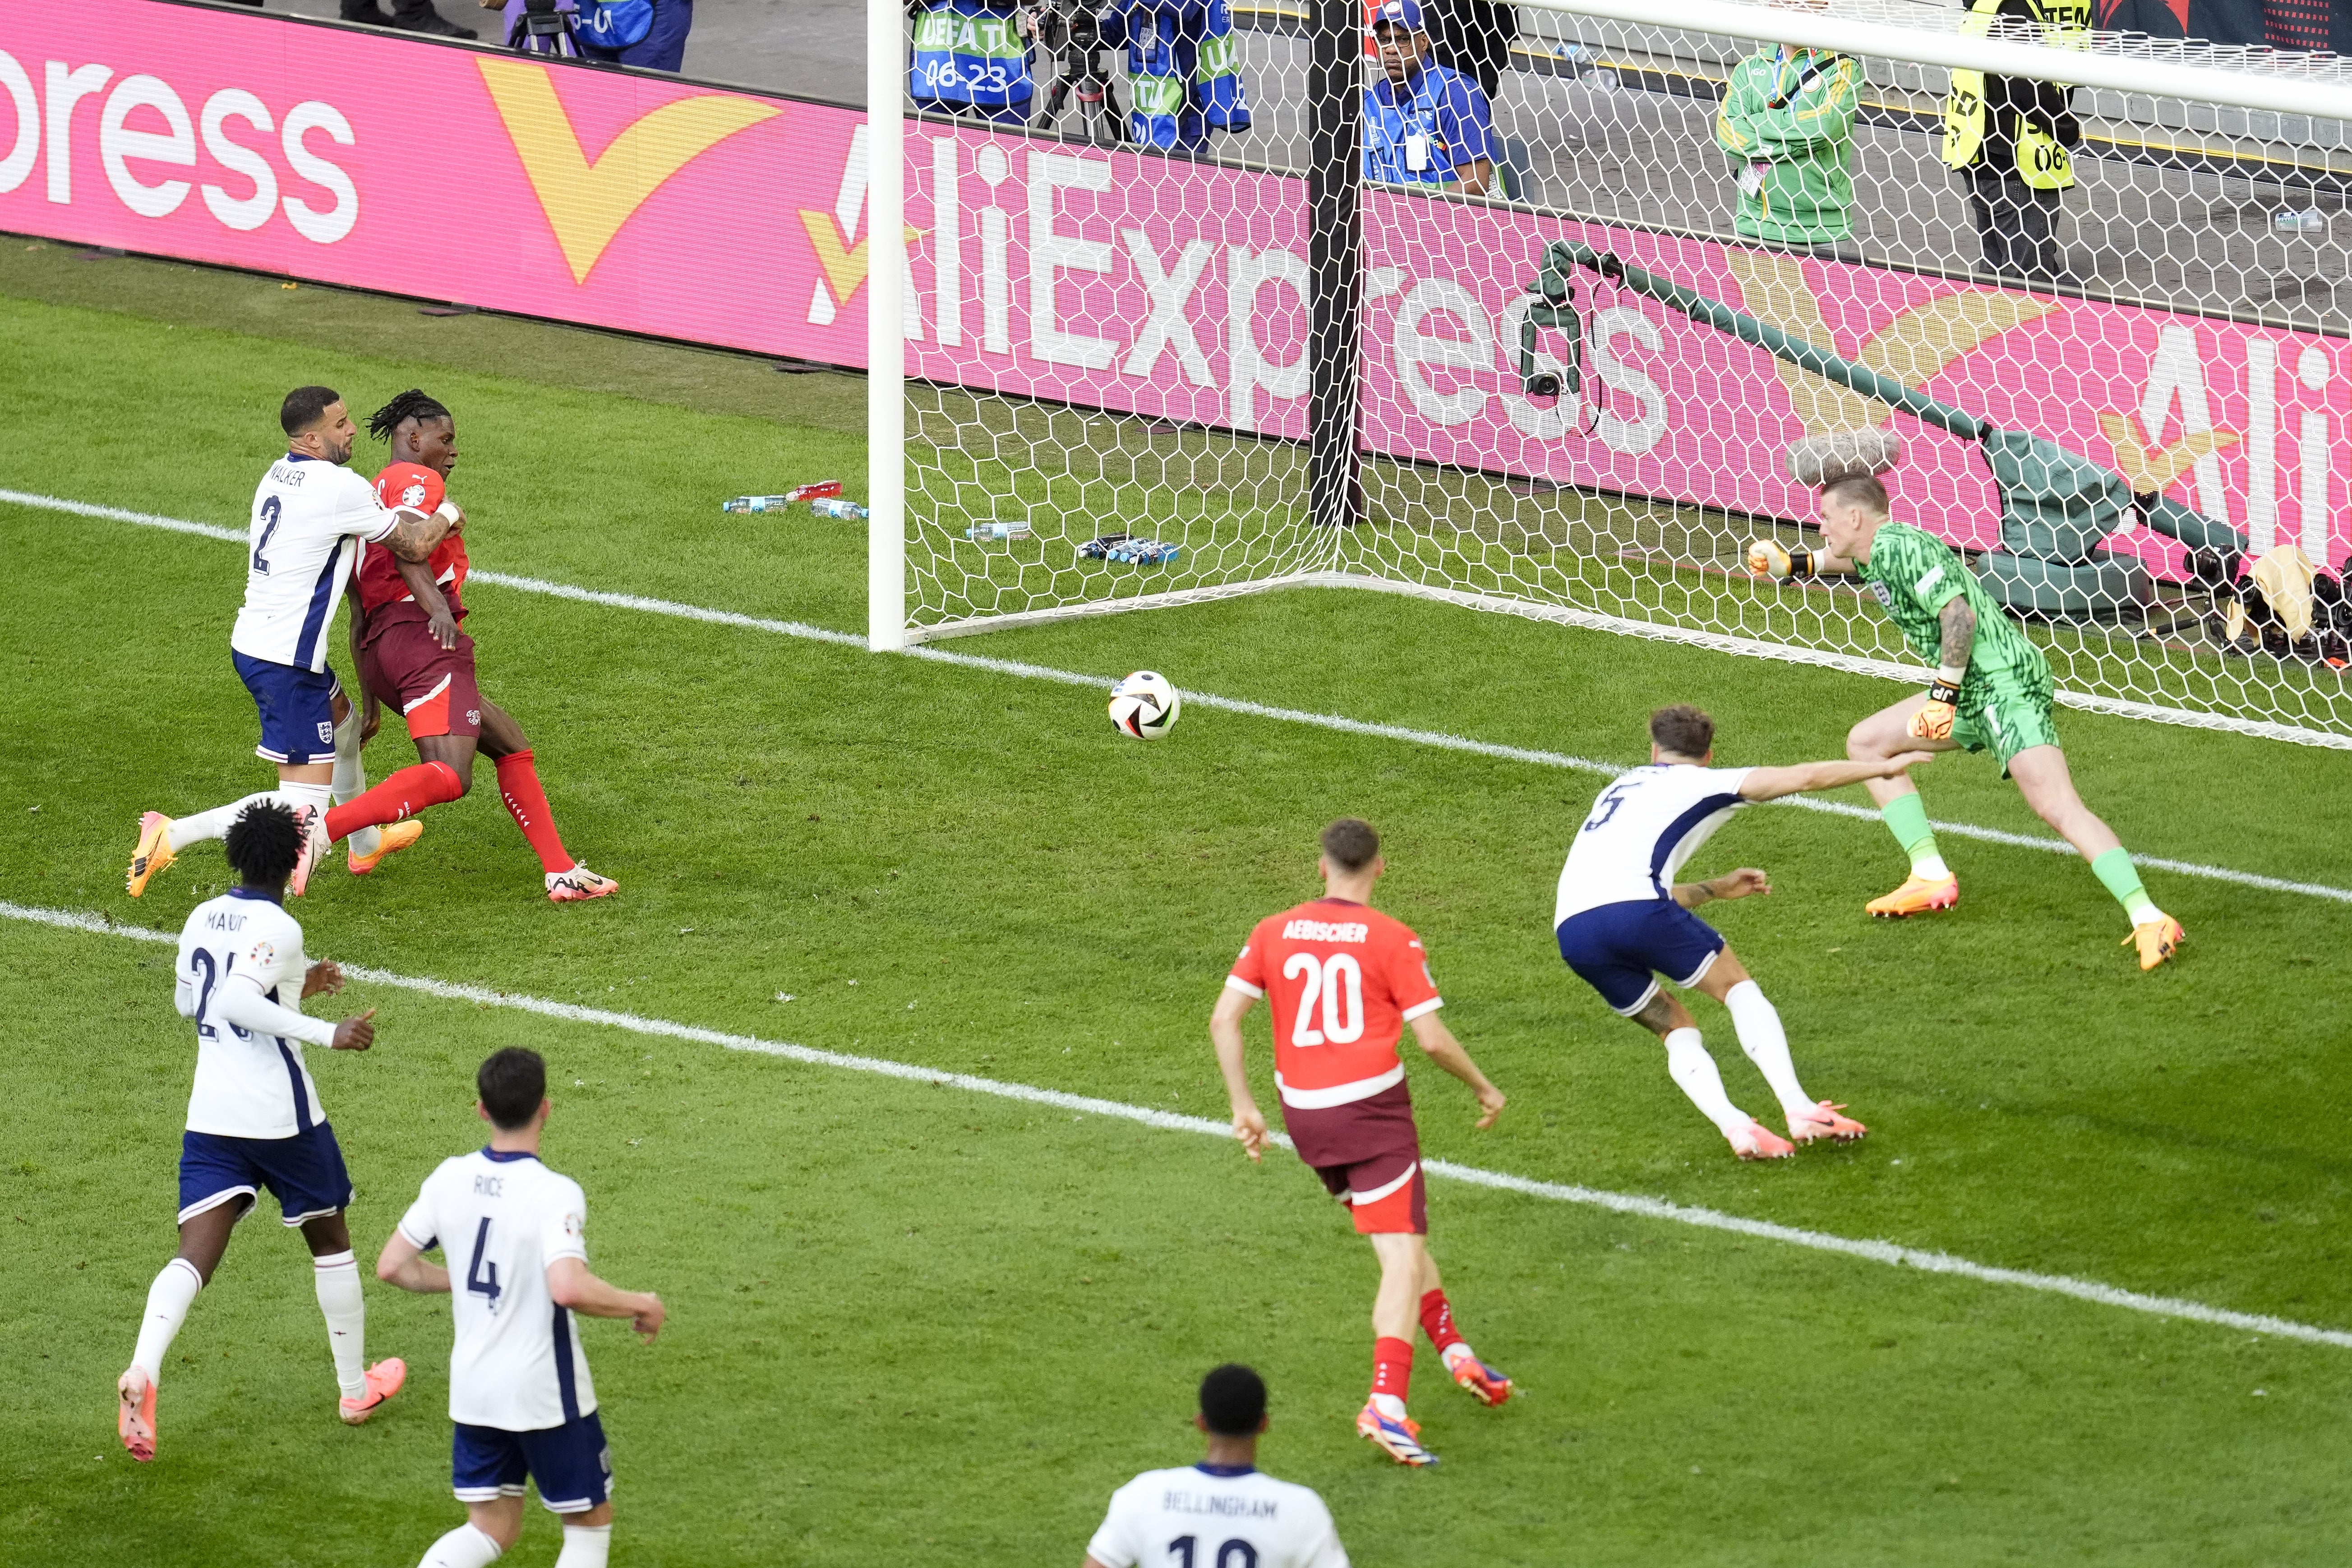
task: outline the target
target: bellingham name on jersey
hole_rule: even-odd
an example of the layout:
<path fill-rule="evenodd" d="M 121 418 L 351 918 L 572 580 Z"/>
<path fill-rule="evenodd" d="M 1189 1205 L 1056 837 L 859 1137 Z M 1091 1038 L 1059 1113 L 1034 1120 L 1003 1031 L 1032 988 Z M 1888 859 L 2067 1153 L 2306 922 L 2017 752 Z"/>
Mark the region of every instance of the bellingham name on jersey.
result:
<path fill-rule="evenodd" d="M 1745 802 L 1738 791 L 1750 769 L 1713 769 L 1693 764 L 1653 764 L 1627 772 L 1601 793 L 1572 844 L 1559 883 L 1553 924 L 1555 929 L 1577 913 L 1613 903 L 1666 899 L 1681 868 Z"/>
<path fill-rule="evenodd" d="M 1249 1467 L 1202 1466 L 1143 1472 L 1114 1494 L 1104 1521 L 1087 1545 L 1087 1556 L 1108 1568 L 1237 1568 L 1244 1563 L 1262 1568 L 1348 1568 L 1348 1559 L 1325 1503 L 1311 1489 L 1269 1477 Z"/>
<path fill-rule="evenodd" d="M 266 999 L 297 1013 L 307 965 L 300 925 L 272 900 L 240 889 L 196 906 L 184 924 L 174 968 L 181 1013 L 194 1022 L 200 1045 L 186 1126 L 192 1131 L 239 1138 L 282 1139 L 306 1132 L 326 1120 L 297 1038 L 246 1031 L 221 1016 L 224 999 L 230 988 L 249 986 Z M 335 1026 L 322 1019 L 301 1021 L 312 1043 L 331 1044 Z"/>
<path fill-rule="evenodd" d="M 248 574 L 245 597 L 231 637 L 232 649 L 249 658 L 314 671 L 326 669 L 330 629 L 346 583 L 350 581 L 363 544 L 383 539 L 396 525 L 398 515 L 383 508 L 367 480 L 343 466 L 291 453 L 273 463 L 257 488 L 249 527 Z"/>

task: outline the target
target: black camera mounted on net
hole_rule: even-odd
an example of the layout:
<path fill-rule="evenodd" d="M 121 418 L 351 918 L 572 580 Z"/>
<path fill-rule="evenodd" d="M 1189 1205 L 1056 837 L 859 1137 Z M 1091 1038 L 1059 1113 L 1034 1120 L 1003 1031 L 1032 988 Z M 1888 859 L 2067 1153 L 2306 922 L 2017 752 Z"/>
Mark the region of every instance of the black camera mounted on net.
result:
<path fill-rule="evenodd" d="M 1081 4 L 1047 5 L 1035 13 L 1035 37 L 1042 50 L 1060 61 L 1060 70 L 1051 85 L 1034 123 L 1038 129 L 1050 129 L 1072 99 L 1076 99 L 1078 132 L 1089 142 L 1118 145 L 1129 140 L 1125 111 L 1118 102 L 1110 72 L 1100 58 L 1105 51 L 1100 16 Z"/>
<path fill-rule="evenodd" d="M 1601 400 L 1585 396 L 1585 332 L 1573 282 L 1574 258 L 1566 247 L 1555 244 L 1543 254 L 1539 275 L 1527 283 L 1528 302 L 1521 319 L 1518 334 L 1517 369 L 1522 390 L 1529 397 L 1567 398 L 1585 416 L 1579 435 L 1591 435 L 1597 426 Z M 1554 368 L 1537 363 L 1541 333 L 1549 328 L 1564 333 L 1566 355 Z"/>

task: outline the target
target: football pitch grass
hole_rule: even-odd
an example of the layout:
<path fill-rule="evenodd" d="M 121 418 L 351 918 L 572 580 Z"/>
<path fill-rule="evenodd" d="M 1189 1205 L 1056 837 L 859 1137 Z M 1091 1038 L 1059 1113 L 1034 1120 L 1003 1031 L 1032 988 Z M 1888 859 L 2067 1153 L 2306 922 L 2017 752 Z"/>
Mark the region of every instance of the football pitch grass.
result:
<path fill-rule="evenodd" d="M 568 844 L 625 889 L 604 903 L 555 909 L 487 779 L 370 879 L 331 866 L 296 910 L 313 952 L 383 971 L 1217 1120 L 1223 1109 L 1203 1025 L 1226 963 L 1256 917 L 1313 894 L 1313 832 L 1352 811 L 1388 836 L 1383 902 L 1428 941 L 1454 1027 L 1512 1101 L 1483 1135 L 1458 1085 L 1412 1067 L 1432 1157 L 2331 1328 L 2351 1328 L 2344 902 L 2154 871 L 2149 887 L 2191 933 L 2179 966 L 2140 975 L 2114 907 L 2079 862 L 2029 848 L 1948 838 L 1965 902 L 1937 921 L 1873 925 L 1859 909 L 1902 868 L 1875 824 L 1783 808 L 1744 813 L 1693 869 L 1766 866 L 1773 896 L 1709 910 L 1782 1009 L 1809 1089 L 1853 1103 L 1872 1138 L 1764 1169 L 1738 1165 L 1666 1079 L 1657 1048 L 1564 973 L 1546 930 L 1560 853 L 1601 781 L 1585 773 L 1197 706 L 1164 744 L 1123 742 L 1085 688 L 484 585 L 469 594 L 485 689 L 525 724 Z M 2352 1540 L 2352 1352 L 1444 1180 L 1432 1184 L 1433 1246 L 1467 1331 L 1525 1392 L 1488 1413 L 1420 1366 L 1414 1406 L 1444 1466 L 1405 1474 L 1351 1436 L 1369 1367 L 1370 1253 L 1297 1163 L 1183 1131 L 362 982 L 351 1005 L 382 1008 L 373 1053 L 311 1057 L 358 1186 L 353 1239 L 367 1260 L 435 1162 L 474 1144 L 470 1068 L 500 1044 L 545 1052 L 558 1103 L 546 1155 L 587 1187 L 596 1268 L 672 1306 L 656 1347 L 601 1322 L 584 1330 L 617 1470 L 620 1563 L 1076 1563 L 1111 1489 L 1140 1468 L 1192 1458 L 1191 1386 L 1218 1359 L 1251 1360 L 1275 1390 L 1265 1468 L 1321 1489 L 1358 1563 L 2338 1563 Z M 718 513 L 723 496 L 862 470 L 854 380 L 781 377 L 744 361 L 133 260 L 89 265 L 0 247 L 0 488 L 238 528 L 286 386 L 324 379 L 363 408 L 421 384 L 458 411 L 471 554 L 480 569 L 849 632 L 863 625 L 857 525 Z M 163 1377 L 159 1461 L 134 1467 L 113 1438 L 110 1394 L 170 1233 L 190 1057 L 162 944 L 0 920 L 9 1262 L 1 1269 L 0 1563 L 409 1563 L 459 1515 L 447 1495 L 446 1303 L 369 1286 L 370 1353 L 409 1358 L 410 1389 L 363 1429 L 341 1428 L 299 1242 L 258 1215 L 193 1310 Z M 223 643 L 241 578 L 234 544 L 5 504 L 0 900 L 170 931 L 226 879 L 216 847 L 195 848 L 135 902 L 120 887 L 137 812 L 206 807 L 267 781 Z M 1188 689 L 1628 764 L 1650 706 L 1689 699 L 1717 713 L 1727 763 L 1825 756 L 1893 685 L 1366 595 L 1304 591 L 964 640 L 954 650 L 1109 678 L 1151 666 Z M 2139 853 L 2294 881 L 2352 887 L 2336 753 L 2068 712 L 2060 721 L 2084 794 Z M 1946 758 L 1922 776 L 1937 817 L 2046 837 L 1983 759 Z M 1736 1100 L 1768 1107 L 1717 1007 L 1699 1015 Z M 551 1560 L 555 1531 L 535 1507 L 513 1562 Z M 388 719 L 372 775 L 414 754 Z"/>

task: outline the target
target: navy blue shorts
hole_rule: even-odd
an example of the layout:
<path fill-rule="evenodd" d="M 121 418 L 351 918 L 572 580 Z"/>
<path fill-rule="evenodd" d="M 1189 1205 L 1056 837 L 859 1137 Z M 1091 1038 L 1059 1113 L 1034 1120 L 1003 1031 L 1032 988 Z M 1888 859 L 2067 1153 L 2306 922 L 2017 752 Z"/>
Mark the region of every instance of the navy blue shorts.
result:
<path fill-rule="evenodd" d="M 287 766 L 332 761 L 334 747 L 333 698 L 341 689 L 332 669 L 316 672 L 232 652 L 233 663 L 258 708 L 262 739 L 256 752 L 262 759 Z"/>
<path fill-rule="evenodd" d="M 339 1145 L 329 1123 L 321 1122 L 286 1139 L 251 1139 L 185 1131 L 181 1162 L 179 1223 L 242 1196 L 255 1198 L 265 1188 L 280 1202 L 284 1225 L 290 1226 L 348 1208 L 353 1193 Z"/>
<path fill-rule="evenodd" d="M 1645 1007 L 1658 989 L 1654 975 L 1662 973 L 1680 986 L 1690 986 L 1702 978 L 1727 943 L 1717 931 L 1669 898 L 1613 903 L 1580 912 L 1560 924 L 1557 933 L 1562 958 L 1618 1014 L 1629 1016 Z"/>
<path fill-rule="evenodd" d="M 536 1482 L 544 1507 L 564 1515 L 587 1512 L 609 1499 L 613 1484 L 610 1453 L 597 1413 L 592 1412 L 551 1428 L 521 1432 L 457 1423 L 453 1441 L 453 1489 L 458 1501 L 476 1503 L 524 1495 L 526 1479 Z"/>

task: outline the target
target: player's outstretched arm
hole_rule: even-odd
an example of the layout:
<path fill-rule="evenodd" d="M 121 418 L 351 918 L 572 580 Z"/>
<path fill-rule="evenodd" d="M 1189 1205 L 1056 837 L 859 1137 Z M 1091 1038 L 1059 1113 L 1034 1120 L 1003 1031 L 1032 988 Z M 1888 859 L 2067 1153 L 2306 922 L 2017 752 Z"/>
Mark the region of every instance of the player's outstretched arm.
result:
<path fill-rule="evenodd" d="M 397 1228 L 383 1247 L 375 1268 L 378 1278 L 383 1282 L 416 1293 L 448 1293 L 451 1288 L 447 1269 L 425 1258 L 421 1250 Z"/>
<path fill-rule="evenodd" d="M 592 1317 L 632 1320 L 632 1327 L 648 1344 L 655 1341 L 666 1319 L 666 1308 L 656 1294 L 622 1290 L 597 1277 L 576 1257 L 557 1258 L 546 1268 L 551 1298 L 558 1305 Z"/>
<path fill-rule="evenodd" d="M 374 1010 L 335 1023 L 312 1018 L 268 999 L 242 973 L 232 976 L 220 986 L 218 1007 L 221 1019 L 252 1035 L 277 1036 L 337 1049 L 366 1050 L 372 1046 L 374 1034 L 372 1023 Z"/>
<path fill-rule="evenodd" d="M 361 667 L 361 652 L 365 641 L 367 619 L 364 603 L 359 590 L 358 578 L 355 573 L 345 592 L 350 604 L 349 629 L 349 651 L 352 668 L 356 672 Z M 359 683 L 362 703 L 360 739 L 362 745 L 374 737 L 381 726 L 381 706 L 373 692 L 367 689 L 363 680 Z"/>
<path fill-rule="evenodd" d="M 1669 894 L 1684 909 L 1694 909 L 1709 901 L 1732 900 L 1770 892 L 1769 878 L 1760 868 L 1743 868 L 1718 877 L 1696 882 L 1675 884 Z"/>
<path fill-rule="evenodd" d="M 1249 1087 L 1245 1068 L 1245 1047 L 1240 1023 L 1255 1005 L 1256 998 L 1228 985 L 1222 993 L 1210 1022 L 1210 1032 L 1229 1098 L 1234 1135 L 1253 1162 L 1260 1159 L 1267 1140 L 1267 1125 Z"/>
<path fill-rule="evenodd" d="M 1738 789 L 1743 799 L 1753 802 L 1769 800 L 1790 795 L 1832 790 L 1872 779 L 1899 776 L 1912 767 L 1932 762 L 1933 752 L 1914 750 L 1884 759 L 1820 762 L 1784 767 L 1761 767 L 1749 770 Z"/>
<path fill-rule="evenodd" d="M 1505 1095 L 1487 1079 L 1435 1012 L 1413 1018 L 1411 1025 L 1420 1047 L 1437 1065 L 1472 1089 L 1483 1111 L 1475 1125 L 1480 1130 L 1491 1126 L 1507 1102 Z"/>

